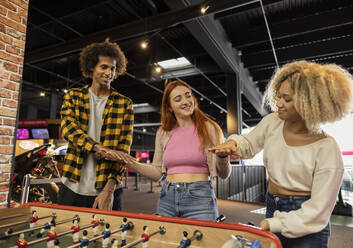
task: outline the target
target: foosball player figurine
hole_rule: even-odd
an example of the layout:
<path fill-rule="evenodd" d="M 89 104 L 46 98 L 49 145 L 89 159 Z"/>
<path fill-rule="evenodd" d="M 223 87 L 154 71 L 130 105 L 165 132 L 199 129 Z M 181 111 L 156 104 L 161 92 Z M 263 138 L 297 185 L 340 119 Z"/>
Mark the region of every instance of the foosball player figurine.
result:
<path fill-rule="evenodd" d="M 98 236 L 99 220 L 98 222 L 96 214 L 94 214 L 92 215 L 92 219 L 91 223 L 93 226 L 92 225 L 93 231 L 94 236 Z"/>
<path fill-rule="evenodd" d="M 49 224 L 48 222 L 44 224 L 40 231 L 37 235 L 37 238 L 39 238 L 43 237 L 44 232 L 48 230 L 50 230 L 51 226 L 54 226 L 52 225 L 56 226 L 55 219 L 53 218 Z"/>
<path fill-rule="evenodd" d="M 232 235 L 231 235 L 229 239 L 220 247 L 223 248 L 238 248 L 245 247 L 238 239 L 236 236 Z"/>
<path fill-rule="evenodd" d="M 54 247 L 52 248 L 61 248 L 59 246 L 60 242 L 57 238 L 54 242 Z"/>
<path fill-rule="evenodd" d="M 185 248 L 189 247 L 191 243 L 190 239 L 187 238 L 188 234 L 186 231 L 183 231 L 183 238 L 180 243 L 180 246 L 178 247 Z"/>
<path fill-rule="evenodd" d="M 75 244 L 79 242 L 79 234 L 80 228 L 79 223 L 79 219 L 75 218 L 77 219 L 75 219 L 71 222 L 73 222 L 73 227 L 72 225 L 71 230 L 73 230 L 72 235 L 73 243 Z"/>
<path fill-rule="evenodd" d="M 19 238 L 17 242 L 16 241 L 16 246 L 19 248 L 26 248 L 28 243 L 24 238 L 24 233 L 20 233 L 19 236 Z"/>
<path fill-rule="evenodd" d="M 261 248 L 261 246 L 260 241 L 256 240 L 254 240 L 251 244 L 250 248 Z"/>
<path fill-rule="evenodd" d="M 89 238 L 87 237 L 88 233 L 87 230 L 84 230 L 82 234 L 83 234 L 83 237 L 79 239 L 80 245 L 81 248 L 87 248 L 89 244 Z"/>
<path fill-rule="evenodd" d="M 9 228 L 10 229 L 6 229 L 8 230 L 0 234 L 0 240 L 4 240 L 9 238 L 9 235 L 13 233 L 13 229 Z"/>
<path fill-rule="evenodd" d="M 112 239 L 112 243 L 111 241 L 112 245 L 111 248 L 119 248 L 119 240 L 117 239 Z"/>
<path fill-rule="evenodd" d="M 105 226 L 105 230 L 102 233 L 103 237 L 102 246 L 104 248 L 108 247 L 108 245 L 110 241 L 111 232 L 110 229 L 110 224 L 107 223 Z"/>
<path fill-rule="evenodd" d="M 121 243 L 121 247 L 125 246 L 126 244 L 126 236 L 128 228 L 127 218 L 125 217 L 124 216 L 122 223 L 120 227 L 122 229 L 121 234 L 121 239 L 122 239 Z"/>
<path fill-rule="evenodd" d="M 54 243 L 56 239 L 57 235 L 56 231 L 55 228 L 56 230 L 56 225 L 54 224 L 52 224 L 50 228 L 50 229 L 46 235 L 47 238 L 48 236 L 47 244 L 47 248 L 52 248 L 54 247 Z"/>
<path fill-rule="evenodd" d="M 148 232 L 148 226 L 143 226 L 143 231 L 144 231 L 142 235 L 140 236 L 145 239 L 142 244 L 142 247 L 144 248 L 148 248 L 148 246 L 150 235 Z"/>
<path fill-rule="evenodd" d="M 37 211 L 35 210 L 32 211 L 32 217 L 31 215 L 29 222 L 30 220 L 30 224 L 29 227 L 31 228 L 35 228 L 36 226 L 36 222 L 37 222 L 39 218 L 38 219 Z M 29 236 L 32 236 L 34 233 L 34 231 L 30 231 Z"/>

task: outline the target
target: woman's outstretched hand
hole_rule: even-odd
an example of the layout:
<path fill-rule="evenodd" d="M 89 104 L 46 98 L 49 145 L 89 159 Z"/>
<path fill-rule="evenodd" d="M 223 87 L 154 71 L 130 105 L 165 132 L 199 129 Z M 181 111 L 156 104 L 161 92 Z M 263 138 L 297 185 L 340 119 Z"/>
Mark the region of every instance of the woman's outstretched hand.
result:
<path fill-rule="evenodd" d="M 240 157 L 240 153 L 236 152 L 236 145 L 235 141 L 231 140 L 229 140 L 224 143 L 208 149 L 208 151 L 214 153 L 220 157 L 224 157 L 230 155 L 235 155 L 238 157 Z"/>
<path fill-rule="evenodd" d="M 265 219 L 264 219 L 260 222 L 259 227 L 262 228 L 264 230 L 269 231 L 270 229 L 268 221 Z"/>

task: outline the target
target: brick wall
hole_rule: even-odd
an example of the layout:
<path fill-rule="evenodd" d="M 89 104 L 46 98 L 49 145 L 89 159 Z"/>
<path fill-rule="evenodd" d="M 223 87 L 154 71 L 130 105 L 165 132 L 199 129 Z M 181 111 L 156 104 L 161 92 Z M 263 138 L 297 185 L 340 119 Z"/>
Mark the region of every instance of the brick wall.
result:
<path fill-rule="evenodd" d="M 19 95 L 20 81 L 22 75 L 25 44 L 27 17 L 29 0 L 0 0 L 0 208 L 7 206 L 10 179 L 12 156 L 14 144 L 14 134 L 16 122 L 16 115 Z"/>

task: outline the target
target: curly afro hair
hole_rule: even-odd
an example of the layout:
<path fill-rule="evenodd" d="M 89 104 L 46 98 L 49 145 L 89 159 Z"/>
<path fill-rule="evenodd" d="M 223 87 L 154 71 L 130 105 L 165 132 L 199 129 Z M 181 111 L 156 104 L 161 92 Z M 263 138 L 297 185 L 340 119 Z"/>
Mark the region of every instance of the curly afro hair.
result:
<path fill-rule="evenodd" d="M 353 92 L 353 78 L 351 74 L 341 67 L 335 64 L 321 64 L 304 61 L 297 61 L 285 65 L 276 71 L 269 84 L 265 96 L 265 103 L 269 104 L 273 111 L 277 111 L 276 104 L 276 97 L 281 85 L 284 81 L 288 80 L 294 93 L 293 98 L 295 108 L 306 124 L 307 128 L 313 132 L 319 130 L 320 124 L 337 121 L 341 119 L 352 111 Z"/>
<path fill-rule="evenodd" d="M 80 56 L 80 64 L 82 75 L 87 78 L 92 78 L 92 70 L 97 64 L 99 60 L 99 56 L 103 56 L 110 57 L 116 60 L 116 70 L 115 79 L 120 75 L 122 75 L 126 70 L 127 60 L 124 54 L 117 43 L 110 42 L 108 37 L 104 42 L 98 43 L 93 43 L 87 46 L 81 51 Z"/>

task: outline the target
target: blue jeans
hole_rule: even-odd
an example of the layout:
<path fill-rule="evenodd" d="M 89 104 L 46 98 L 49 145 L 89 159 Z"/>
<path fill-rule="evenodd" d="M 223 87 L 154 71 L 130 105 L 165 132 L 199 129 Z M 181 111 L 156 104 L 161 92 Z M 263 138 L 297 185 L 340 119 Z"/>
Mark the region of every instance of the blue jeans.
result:
<path fill-rule="evenodd" d="M 280 240 L 282 244 L 283 248 L 327 248 L 329 240 L 330 234 L 330 222 L 324 229 L 319 232 L 307 235 L 302 237 L 296 238 L 289 238 L 285 237 L 280 233 L 274 233 Z M 301 208 L 302 203 L 310 199 L 310 196 L 293 196 L 273 195 L 269 193 L 267 195 L 267 201 L 266 218 L 271 218 L 276 210 L 283 212 L 289 212 Z"/>
<path fill-rule="evenodd" d="M 215 221 L 218 216 L 218 211 L 217 202 L 211 181 L 201 181 L 189 183 L 173 183 L 165 181 L 161 189 L 159 201 L 158 200 L 157 214 L 162 216 L 166 216 L 186 218 Z"/>

